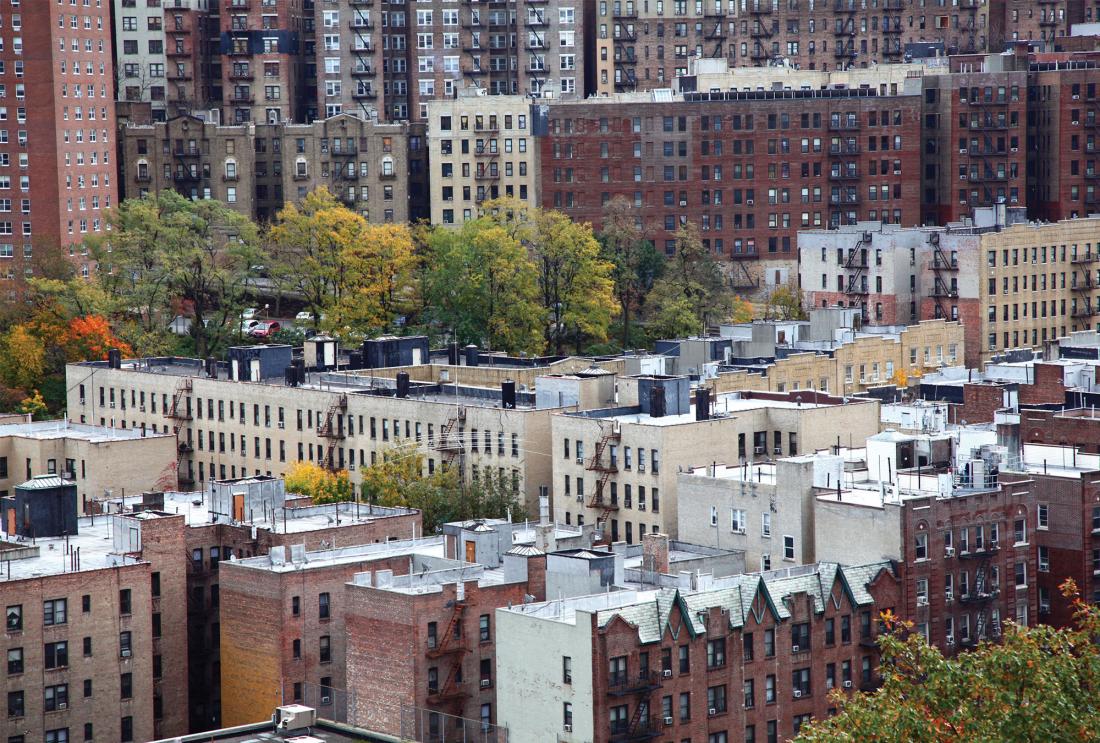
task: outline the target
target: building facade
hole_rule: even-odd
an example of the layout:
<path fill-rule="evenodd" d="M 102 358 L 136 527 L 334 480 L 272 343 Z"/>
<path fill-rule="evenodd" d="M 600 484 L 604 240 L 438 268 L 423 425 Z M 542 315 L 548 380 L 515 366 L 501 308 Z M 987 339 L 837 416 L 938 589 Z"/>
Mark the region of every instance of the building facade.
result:
<path fill-rule="evenodd" d="M 455 225 L 479 217 L 479 206 L 484 201 L 501 197 L 513 197 L 534 206 L 539 204 L 540 175 L 538 141 L 534 136 L 534 113 L 529 99 L 519 96 L 487 96 L 482 88 L 461 88 L 453 99 L 434 101 L 428 104 L 428 159 L 431 164 L 430 197 L 432 224 Z"/>
<path fill-rule="evenodd" d="M 879 612 L 895 608 L 900 600 L 898 580 L 887 562 L 850 568 L 821 563 L 778 573 L 749 574 L 716 580 L 709 586 L 690 593 L 667 589 L 645 592 L 627 591 L 563 602 L 519 605 L 497 610 L 497 671 L 499 716 L 513 737 L 525 740 L 608 741 L 641 739 L 780 741 L 794 736 L 811 717 L 826 717 L 832 705 L 827 696 L 833 688 L 873 690 L 879 685 L 877 640 Z M 537 688 L 541 703 L 534 709 L 529 701 Z"/>
<path fill-rule="evenodd" d="M 275 124 L 305 120 L 307 105 L 303 48 L 309 14 L 301 2 L 254 2 L 250 0 L 230 0 L 221 7 L 218 17 L 220 21 L 221 61 L 222 121 L 235 124 L 260 123 Z"/>
<path fill-rule="evenodd" d="M 86 249 L 69 248 L 106 231 L 106 211 L 117 203 L 113 93 L 114 69 L 111 53 L 111 16 L 109 4 L 58 8 L 49 3 L 30 3 L 7 9 L 0 34 L 5 42 L 0 58 L 4 66 L 0 77 L 8 96 L 0 147 L 0 157 L 11 165 L 11 172 L 0 177 L 0 208 L 0 278 L 8 279 L 9 292 L 14 290 L 13 280 L 33 276 L 36 255 L 45 259 L 56 252 L 71 257 L 79 274 L 88 275 L 92 267 Z"/>
<path fill-rule="evenodd" d="M 658 249 L 673 254 L 678 230 L 689 222 L 697 226 L 704 246 L 727 266 L 733 287 L 743 289 L 759 286 L 770 262 L 795 261 L 797 230 L 871 221 L 913 225 L 919 218 L 919 187 L 914 176 L 920 168 L 920 90 L 880 98 L 875 90 L 849 89 L 693 93 L 658 101 L 652 94 L 624 95 L 580 102 L 558 102 L 548 108 L 548 133 L 541 142 L 543 204 L 601 228 L 604 204 L 620 196 L 635 208 L 635 221 Z"/>
<path fill-rule="evenodd" d="M 127 193 L 136 196 L 171 188 L 192 199 L 216 199 L 260 222 L 269 220 L 288 202 L 300 201 L 311 191 L 324 186 L 344 204 L 374 223 L 403 223 L 415 217 L 425 192 L 426 154 L 423 135 L 412 134 L 409 124 L 381 124 L 346 114 L 308 124 L 263 124 L 219 125 L 203 118 L 189 115 L 151 124 L 130 124 L 122 129 Z"/>

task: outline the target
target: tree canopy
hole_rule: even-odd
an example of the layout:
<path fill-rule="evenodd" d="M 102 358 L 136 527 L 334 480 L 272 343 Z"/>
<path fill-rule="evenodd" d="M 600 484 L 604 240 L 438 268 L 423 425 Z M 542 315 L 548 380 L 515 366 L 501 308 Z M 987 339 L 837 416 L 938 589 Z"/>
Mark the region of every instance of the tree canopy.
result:
<path fill-rule="evenodd" d="M 974 650 L 946 658 L 909 625 L 890 619 L 894 631 L 880 638 L 882 686 L 872 693 L 843 694 L 835 690 L 833 698 L 840 709 L 836 716 L 814 722 L 795 738 L 801 743 L 879 743 L 996 741 L 1000 743 L 1097 740 L 1100 736 L 1100 705 L 1096 693 L 1100 679 L 1100 609 L 1076 597 L 1076 587 L 1070 581 L 1062 589 L 1074 602 L 1075 626 L 1059 629 L 1044 625 L 1019 627 L 1007 622 L 1002 642 L 983 642 Z"/>

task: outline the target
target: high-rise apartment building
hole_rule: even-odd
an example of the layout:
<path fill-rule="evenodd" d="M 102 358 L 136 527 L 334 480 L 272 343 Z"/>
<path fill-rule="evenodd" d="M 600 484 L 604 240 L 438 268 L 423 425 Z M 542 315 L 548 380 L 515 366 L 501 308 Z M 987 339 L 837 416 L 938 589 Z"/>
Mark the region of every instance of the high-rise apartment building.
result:
<path fill-rule="evenodd" d="M 301 3 L 271 0 L 226 0 L 220 17 L 222 109 L 224 122 L 243 123 L 247 122 L 268 123 L 305 120 L 306 96 L 303 44 L 308 12 Z"/>
<path fill-rule="evenodd" d="M 90 270 L 87 254 L 69 247 L 106 230 L 105 211 L 117 202 L 114 150 L 113 72 L 109 5 L 102 2 L 77 5 L 37 2 L 3 7 L 0 31 L 0 84 L 4 97 L 0 110 L 0 226 L 0 278 L 10 279 L 32 275 L 34 256 L 56 246 L 74 257 L 80 271 L 87 275 Z"/>

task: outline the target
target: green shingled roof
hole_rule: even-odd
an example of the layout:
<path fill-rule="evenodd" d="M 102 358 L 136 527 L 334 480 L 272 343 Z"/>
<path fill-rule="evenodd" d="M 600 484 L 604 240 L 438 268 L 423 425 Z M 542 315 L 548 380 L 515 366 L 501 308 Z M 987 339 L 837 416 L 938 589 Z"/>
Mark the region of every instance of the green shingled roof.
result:
<path fill-rule="evenodd" d="M 882 570 L 891 570 L 890 562 L 880 562 L 861 566 L 842 567 L 835 563 L 819 563 L 816 570 L 794 575 L 777 575 L 745 574 L 722 579 L 719 588 L 686 594 L 674 589 L 662 589 L 651 599 L 617 608 L 597 612 L 597 625 L 602 628 L 618 617 L 637 628 L 639 640 L 644 643 L 660 641 L 672 611 L 680 607 L 685 611 L 688 630 L 694 634 L 703 634 L 706 628 L 703 620 L 710 609 L 716 607 L 728 612 L 731 628 L 741 627 L 749 617 L 756 594 L 760 590 L 768 606 L 780 620 L 788 619 L 790 615 L 785 599 L 803 592 L 812 596 L 816 612 L 823 612 L 834 583 L 839 579 L 856 605 L 865 605 L 873 602 L 868 586 Z"/>

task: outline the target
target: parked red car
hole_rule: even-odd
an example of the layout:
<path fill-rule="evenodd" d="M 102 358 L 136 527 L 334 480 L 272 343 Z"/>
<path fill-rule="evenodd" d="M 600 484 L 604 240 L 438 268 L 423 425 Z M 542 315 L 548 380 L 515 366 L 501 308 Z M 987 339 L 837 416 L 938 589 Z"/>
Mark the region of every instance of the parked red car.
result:
<path fill-rule="evenodd" d="M 281 324 L 277 321 L 271 321 L 269 322 L 262 322 L 250 329 L 249 334 L 252 338 L 265 339 L 269 338 L 281 329 Z"/>

